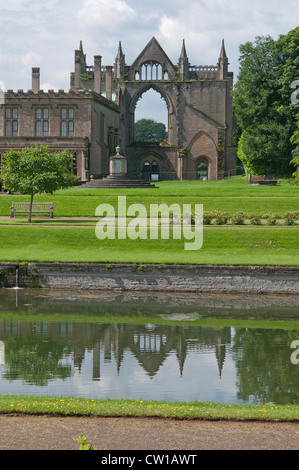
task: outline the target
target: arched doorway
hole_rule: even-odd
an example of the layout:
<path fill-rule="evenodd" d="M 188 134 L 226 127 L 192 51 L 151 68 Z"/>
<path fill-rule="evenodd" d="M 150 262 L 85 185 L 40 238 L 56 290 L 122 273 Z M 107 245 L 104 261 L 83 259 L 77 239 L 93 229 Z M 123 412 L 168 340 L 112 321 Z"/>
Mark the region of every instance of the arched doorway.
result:
<path fill-rule="evenodd" d="M 155 160 L 151 162 L 147 161 L 144 162 L 142 168 L 142 178 L 146 180 L 159 180 L 160 168 L 159 163 Z"/>
<path fill-rule="evenodd" d="M 209 159 L 205 156 L 201 156 L 194 160 L 194 166 L 195 176 L 197 180 L 206 180 L 210 179 L 210 171 L 211 163 Z"/>
<path fill-rule="evenodd" d="M 204 162 L 200 162 L 197 166 L 197 174 L 196 179 L 203 180 L 207 180 L 208 178 L 208 167 L 206 163 Z"/>

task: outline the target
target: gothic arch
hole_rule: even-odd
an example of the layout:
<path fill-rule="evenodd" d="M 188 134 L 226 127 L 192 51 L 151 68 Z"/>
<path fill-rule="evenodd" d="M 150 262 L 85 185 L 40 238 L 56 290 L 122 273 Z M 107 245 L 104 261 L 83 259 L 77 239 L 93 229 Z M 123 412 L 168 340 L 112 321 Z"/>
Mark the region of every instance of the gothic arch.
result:
<path fill-rule="evenodd" d="M 203 176 L 207 178 L 205 179 L 210 179 L 211 167 L 211 159 L 204 155 L 199 155 L 198 157 L 194 159 L 194 168 L 196 175 L 196 179 L 204 179 Z M 203 164 L 206 168 L 206 172 L 205 173 L 204 168 L 199 169 Z"/>
<path fill-rule="evenodd" d="M 200 161 L 206 163 L 208 172 L 208 179 L 217 179 L 217 160 L 218 158 L 217 153 L 217 149 L 214 141 L 205 131 L 201 131 L 192 139 L 190 149 L 194 166 L 193 170 L 197 177 L 197 167 Z"/>
<path fill-rule="evenodd" d="M 148 165 L 148 170 L 152 173 L 156 173 L 160 174 L 161 171 L 163 171 L 163 164 L 164 162 L 162 156 L 157 153 L 153 151 L 151 152 L 146 152 L 138 157 L 139 167 L 139 172 L 142 178 L 144 178 L 144 175 L 145 165 Z"/>
<path fill-rule="evenodd" d="M 199 131 L 192 139 L 190 142 L 190 149 L 196 142 L 196 141 L 204 136 L 212 141 L 216 149 L 216 143 L 213 137 L 205 131 Z"/>
<path fill-rule="evenodd" d="M 129 110 L 130 128 L 130 135 L 129 137 L 131 144 L 134 140 L 134 118 L 136 106 L 138 101 L 142 96 L 145 93 L 149 90 L 152 89 L 159 93 L 166 103 L 167 108 L 168 112 L 168 142 L 171 143 L 172 138 L 172 134 L 171 130 L 173 126 L 172 125 L 172 121 L 174 114 L 174 108 L 172 102 L 169 95 L 164 89 L 163 84 L 162 86 L 152 82 L 144 84 L 141 80 L 140 84 L 136 84 L 135 85 L 135 89 L 137 85 L 137 90 L 131 98 L 128 109 Z"/>

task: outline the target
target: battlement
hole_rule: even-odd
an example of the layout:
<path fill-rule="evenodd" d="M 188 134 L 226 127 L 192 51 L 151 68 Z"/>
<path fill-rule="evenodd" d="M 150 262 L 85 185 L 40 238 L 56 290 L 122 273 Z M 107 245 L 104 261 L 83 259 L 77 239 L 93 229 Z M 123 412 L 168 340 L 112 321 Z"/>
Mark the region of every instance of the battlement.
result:
<path fill-rule="evenodd" d="M 91 95 L 90 91 L 82 90 L 78 89 L 66 91 L 61 89 L 57 91 L 50 89 L 47 91 L 40 89 L 37 91 L 30 90 L 24 91 L 23 89 L 19 89 L 16 91 L 9 89 L 5 93 L 5 98 L 14 98 L 18 97 L 25 98 L 42 97 L 56 98 L 63 97 L 67 98 L 74 97 L 86 97 Z"/>

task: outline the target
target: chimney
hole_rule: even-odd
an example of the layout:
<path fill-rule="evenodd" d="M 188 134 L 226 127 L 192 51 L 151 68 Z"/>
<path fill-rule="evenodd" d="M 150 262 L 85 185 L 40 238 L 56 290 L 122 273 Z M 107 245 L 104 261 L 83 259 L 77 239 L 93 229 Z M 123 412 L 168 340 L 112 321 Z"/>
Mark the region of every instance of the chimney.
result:
<path fill-rule="evenodd" d="M 101 94 L 101 57 L 100 55 L 96 55 L 95 57 L 94 55 L 94 92 Z"/>
<path fill-rule="evenodd" d="M 40 88 L 40 68 L 35 67 L 33 68 L 32 69 L 32 89 L 34 93 L 38 93 L 38 92 Z"/>
<path fill-rule="evenodd" d="M 81 76 L 81 57 L 80 52 L 81 51 L 77 50 L 75 52 L 75 62 L 74 81 L 74 87 L 76 88 L 80 88 Z"/>
<path fill-rule="evenodd" d="M 110 100 L 111 102 L 112 98 L 112 71 L 113 67 L 111 66 L 106 66 L 106 99 Z"/>

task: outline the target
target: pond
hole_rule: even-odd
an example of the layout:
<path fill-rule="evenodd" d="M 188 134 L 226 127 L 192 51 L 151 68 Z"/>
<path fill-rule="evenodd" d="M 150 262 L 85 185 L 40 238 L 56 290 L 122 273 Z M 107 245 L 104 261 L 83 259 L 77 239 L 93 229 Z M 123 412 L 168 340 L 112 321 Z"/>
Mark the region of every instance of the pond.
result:
<path fill-rule="evenodd" d="M 123 398 L 178 401 L 198 400 L 231 403 L 254 403 L 299 404 L 299 355 L 291 344 L 299 339 L 299 298 L 275 296 L 243 296 L 129 293 L 52 290 L 0 289 L 0 394 L 11 394 L 70 396 L 94 398 Z"/>

